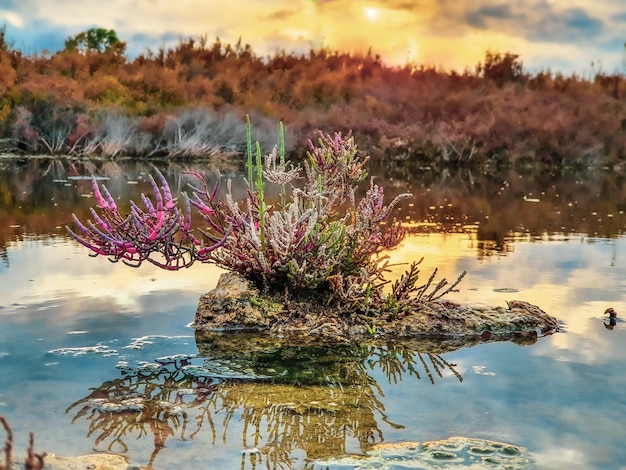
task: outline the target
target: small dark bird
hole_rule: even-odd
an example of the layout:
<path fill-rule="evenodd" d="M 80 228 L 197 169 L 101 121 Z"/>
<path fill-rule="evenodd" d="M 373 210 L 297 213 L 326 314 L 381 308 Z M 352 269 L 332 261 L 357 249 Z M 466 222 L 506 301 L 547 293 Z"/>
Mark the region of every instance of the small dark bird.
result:
<path fill-rule="evenodd" d="M 604 313 L 605 314 L 609 314 L 609 317 L 612 318 L 616 318 L 617 316 L 617 312 L 612 308 L 607 308 Z"/>

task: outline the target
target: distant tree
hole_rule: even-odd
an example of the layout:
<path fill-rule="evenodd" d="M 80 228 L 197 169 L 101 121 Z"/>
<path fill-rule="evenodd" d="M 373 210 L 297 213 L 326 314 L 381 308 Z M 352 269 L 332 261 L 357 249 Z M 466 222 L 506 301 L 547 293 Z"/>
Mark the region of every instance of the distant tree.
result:
<path fill-rule="evenodd" d="M 8 51 L 11 47 L 11 45 L 7 42 L 6 37 L 6 25 L 4 25 L 0 27 L 0 51 Z"/>
<path fill-rule="evenodd" d="M 505 83 L 510 82 L 519 81 L 523 76 L 523 64 L 519 57 L 519 55 L 507 52 L 505 53 L 494 52 L 488 50 L 485 55 L 485 59 L 484 64 L 479 63 L 477 67 L 477 72 L 487 79 L 492 80 L 501 86 Z"/>
<path fill-rule="evenodd" d="M 84 53 L 89 52 L 95 53 L 112 52 L 121 55 L 125 54 L 126 43 L 119 40 L 116 32 L 113 29 L 95 28 L 90 29 L 79 33 L 74 36 L 68 38 L 65 42 L 65 49 L 69 51 L 79 51 Z"/>

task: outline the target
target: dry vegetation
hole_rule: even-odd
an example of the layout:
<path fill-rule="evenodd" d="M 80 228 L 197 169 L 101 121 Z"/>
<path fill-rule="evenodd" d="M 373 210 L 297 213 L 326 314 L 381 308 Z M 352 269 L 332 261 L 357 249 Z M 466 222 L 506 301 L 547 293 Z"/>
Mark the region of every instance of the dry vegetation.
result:
<path fill-rule="evenodd" d="M 13 451 L 13 432 L 8 422 L 4 416 L 0 416 L 0 423 L 7 435 L 3 449 L 4 455 L 4 464 L 0 461 L 0 470 L 10 470 L 14 468 Z M 34 435 L 31 431 L 29 434 L 29 445 L 27 449 L 27 454 L 23 466 L 25 470 L 42 470 L 44 467 L 44 460 L 46 453 L 37 454 L 34 450 Z"/>
<path fill-rule="evenodd" d="M 57 53 L 25 54 L 11 47 L 0 33 L 0 135 L 6 149 L 28 153 L 64 153 L 93 156 L 208 156 L 244 150 L 243 115 L 251 114 L 259 133 L 253 138 L 266 142 L 275 136 L 275 123 L 282 119 L 292 136 L 287 146 L 301 155 L 290 141 L 302 146 L 316 130 L 352 132 L 371 156 L 457 164 L 492 162 L 509 164 L 540 162 L 556 165 L 613 165 L 626 160 L 626 77 L 599 73 L 593 77 L 566 76 L 548 71 L 535 74 L 526 73 L 517 55 L 487 52 L 483 63 L 461 74 L 428 67 L 388 67 L 374 54 L 359 55 L 320 49 L 301 55 L 279 52 L 267 58 L 256 55 L 249 45 L 222 43 L 190 38 L 169 49 L 149 50 L 131 60 L 124 55 L 123 42 L 105 50 L 68 48 Z M 262 117 L 271 125 L 264 128 Z"/>

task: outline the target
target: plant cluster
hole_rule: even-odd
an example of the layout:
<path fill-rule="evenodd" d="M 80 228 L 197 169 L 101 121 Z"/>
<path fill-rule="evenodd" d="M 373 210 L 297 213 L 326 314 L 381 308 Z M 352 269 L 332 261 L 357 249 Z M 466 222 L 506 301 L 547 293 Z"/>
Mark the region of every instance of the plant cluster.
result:
<path fill-rule="evenodd" d="M 239 135 L 245 126 L 234 113 L 215 113 L 209 109 L 198 107 L 164 113 L 153 117 L 139 117 L 114 109 L 88 113 L 81 107 L 57 107 L 46 101 L 37 101 L 30 105 L 24 105 L 16 107 L 11 140 L 15 146 L 23 151 L 35 153 L 42 152 L 55 155 L 69 155 L 75 157 L 108 157 L 113 158 L 121 156 L 178 158 L 195 157 L 224 157 L 242 152 L 247 144 Z M 267 133 L 257 132 L 255 137 L 265 143 L 269 141 Z"/>
<path fill-rule="evenodd" d="M 156 180 L 150 176 L 154 193 L 154 201 L 142 194 L 143 208 L 131 201 L 129 214 L 121 215 L 114 199 L 103 184 L 101 190 L 94 178 L 93 189 L 99 211 L 91 209 L 93 220 L 84 224 L 74 215 L 78 231 L 68 230 L 72 237 L 98 255 L 136 267 L 147 261 L 170 271 L 191 266 L 195 261 L 212 263 L 248 278 L 267 292 L 282 289 L 294 292 L 323 290 L 332 292 L 333 297 L 360 310 L 367 310 L 370 304 L 378 311 L 382 303 L 388 302 L 388 310 L 398 311 L 397 305 L 420 301 L 432 283 L 432 277 L 425 286 L 417 286 L 418 272 L 415 265 L 395 284 L 388 298 L 383 292 L 388 262 L 383 252 L 397 246 L 405 235 L 401 224 L 390 220 L 391 209 L 411 194 L 401 194 L 385 205 L 383 188 L 371 182 L 363 197 L 357 198 L 357 188 L 367 177 L 365 166 L 367 159 L 359 156 L 353 136 L 336 133 L 332 136 L 320 132 L 317 145 L 311 141 L 303 167 L 295 166 L 285 158 L 282 124 L 280 144 L 263 157 L 258 141 L 254 153 L 248 124 L 247 194 L 244 202 L 234 200 L 229 179 L 225 198 L 218 197 L 220 178 L 211 190 L 198 173 L 198 187 L 192 187 L 190 196 L 183 192 L 180 202 L 174 199 L 166 179 L 158 172 Z M 194 227 L 191 222 L 192 208 L 200 215 L 204 228 Z M 268 186 L 275 186 L 278 195 L 273 201 L 266 197 Z M 436 297 L 433 292 L 427 296 L 430 301 Z"/>

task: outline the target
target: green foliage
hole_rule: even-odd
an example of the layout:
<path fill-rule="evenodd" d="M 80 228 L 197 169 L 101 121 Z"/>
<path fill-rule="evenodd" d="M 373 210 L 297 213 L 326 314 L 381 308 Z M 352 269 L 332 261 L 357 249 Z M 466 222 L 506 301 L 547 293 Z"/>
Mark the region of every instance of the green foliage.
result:
<path fill-rule="evenodd" d="M 127 44 L 119 40 L 116 32 L 113 29 L 93 28 L 86 30 L 68 38 L 65 42 L 65 49 L 69 51 L 79 51 L 83 53 L 91 52 L 92 53 L 115 52 L 116 54 L 123 55 Z"/>

